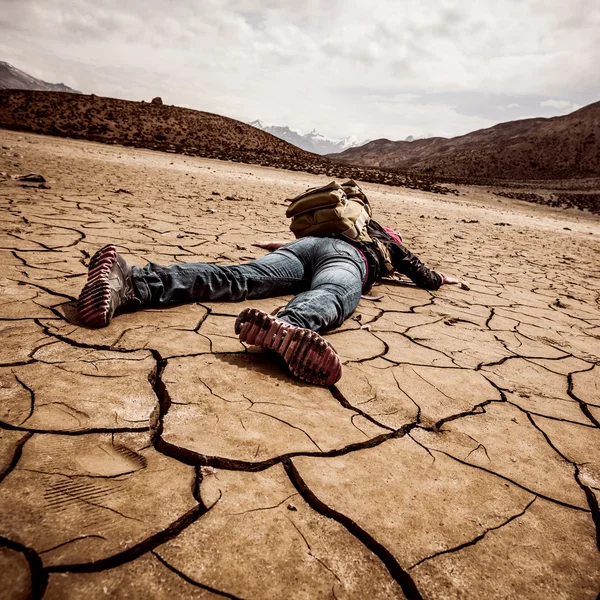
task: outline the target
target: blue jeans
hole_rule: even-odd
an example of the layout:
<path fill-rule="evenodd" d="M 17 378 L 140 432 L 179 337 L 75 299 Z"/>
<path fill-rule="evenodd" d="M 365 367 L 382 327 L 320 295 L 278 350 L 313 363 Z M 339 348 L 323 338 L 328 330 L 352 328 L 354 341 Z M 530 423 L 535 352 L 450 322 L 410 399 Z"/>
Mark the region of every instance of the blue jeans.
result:
<path fill-rule="evenodd" d="M 249 263 L 232 266 L 222 266 L 204 263 L 179 264 L 164 268 L 151 262 L 143 268 L 132 267 L 134 284 L 137 295 L 143 305 L 156 306 L 197 301 L 239 301 L 272 297 L 291 294 L 297 294 L 277 316 L 282 320 L 294 325 L 318 331 L 339 326 L 353 313 L 359 302 L 366 271 L 365 261 L 358 250 L 343 240 L 330 238 L 306 237 L 292 242 L 271 253 Z"/>

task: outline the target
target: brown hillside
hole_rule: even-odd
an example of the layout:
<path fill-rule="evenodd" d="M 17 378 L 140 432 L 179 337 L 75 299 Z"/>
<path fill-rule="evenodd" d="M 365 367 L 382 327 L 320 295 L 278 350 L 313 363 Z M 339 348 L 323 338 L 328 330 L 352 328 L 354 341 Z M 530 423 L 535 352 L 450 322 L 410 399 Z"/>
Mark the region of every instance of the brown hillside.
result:
<path fill-rule="evenodd" d="M 241 158 L 257 159 L 262 155 L 278 156 L 283 159 L 309 161 L 318 159 L 312 155 L 257 129 L 233 119 L 210 113 L 156 103 L 136 102 L 95 96 L 45 92 L 7 90 L 0 92 L 0 124 L 5 127 L 22 129 L 32 132 L 181 152 L 216 158 L 230 158 L 233 151 Z"/>
<path fill-rule="evenodd" d="M 449 193 L 449 189 L 418 178 L 376 168 L 341 164 L 303 150 L 270 134 L 234 119 L 206 112 L 156 103 L 136 102 L 88 95 L 48 92 L 0 89 L 0 127 L 43 134 L 153 149 L 205 157 L 264 165 L 325 175 L 332 178 L 352 178 L 364 181 L 416 188 L 439 193 Z"/>
<path fill-rule="evenodd" d="M 576 178 L 600 176 L 600 101 L 563 117 L 529 119 L 504 123 L 455 138 L 432 138 L 407 142 L 403 141 L 393 142 L 385 139 L 372 141 L 362 147 L 354 148 L 329 157 L 349 163 L 425 173 L 446 179 L 478 179 L 531 180 Z"/>

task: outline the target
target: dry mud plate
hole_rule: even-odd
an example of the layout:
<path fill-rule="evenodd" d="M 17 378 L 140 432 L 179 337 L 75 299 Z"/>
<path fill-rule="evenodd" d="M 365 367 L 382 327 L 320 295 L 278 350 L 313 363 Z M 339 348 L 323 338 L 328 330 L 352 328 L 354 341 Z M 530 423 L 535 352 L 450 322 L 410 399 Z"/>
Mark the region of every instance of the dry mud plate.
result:
<path fill-rule="evenodd" d="M 208 261 L 226 265 L 260 256 L 253 240 L 288 237 L 284 200 L 323 178 L 271 169 L 0 131 L 0 208 L 1 212 L 0 385 L 0 598 L 410 598 L 597 599 L 600 589 L 600 225 L 593 217 L 502 201 L 483 190 L 469 190 L 452 199 L 377 185 L 365 185 L 380 220 L 401 228 L 408 246 L 432 266 L 466 279 L 470 291 L 447 287 L 432 293 L 399 283 L 376 287 L 381 302 L 363 301 L 354 317 L 326 337 L 344 359 L 344 376 L 330 389 L 303 385 L 265 352 L 243 347 L 233 332 L 234 317 L 248 304 L 205 303 L 118 316 L 106 329 L 81 328 L 73 310 L 92 252 L 110 241 L 134 264 Z M 43 188 L 8 177 L 29 172 L 41 173 L 48 180 Z M 287 300 L 276 298 L 252 303 L 271 312 Z"/>

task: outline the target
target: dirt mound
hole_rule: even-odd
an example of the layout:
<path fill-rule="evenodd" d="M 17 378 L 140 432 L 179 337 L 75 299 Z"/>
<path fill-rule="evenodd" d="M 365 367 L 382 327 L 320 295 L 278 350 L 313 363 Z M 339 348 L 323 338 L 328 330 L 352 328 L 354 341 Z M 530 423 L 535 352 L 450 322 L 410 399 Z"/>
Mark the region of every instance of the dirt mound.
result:
<path fill-rule="evenodd" d="M 411 142 L 380 139 L 329 157 L 349 163 L 412 171 L 416 173 L 428 173 L 437 178 L 455 181 L 462 180 L 474 182 L 494 179 L 507 180 L 531 180 L 581 178 L 600 175 L 600 101 L 562 117 L 528 119 L 504 123 L 455 138 L 430 138 Z"/>
<path fill-rule="evenodd" d="M 0 90 L 0 127 L 16 130 L 159 150 L 176 153 L 269 166 L 331 177 L 360 179 L 368 182 L 407 187 L 443 194 L 459 192 L 437 184 L 429 177 L 424 178 L 406 175 L 386 169 L 342 164 L 305 151 L 261 130 L 236 120 L 211 113 L 161 104 L 154 99 L 151 103 L 130 101 L 87 95 L 15 90 Z"/>

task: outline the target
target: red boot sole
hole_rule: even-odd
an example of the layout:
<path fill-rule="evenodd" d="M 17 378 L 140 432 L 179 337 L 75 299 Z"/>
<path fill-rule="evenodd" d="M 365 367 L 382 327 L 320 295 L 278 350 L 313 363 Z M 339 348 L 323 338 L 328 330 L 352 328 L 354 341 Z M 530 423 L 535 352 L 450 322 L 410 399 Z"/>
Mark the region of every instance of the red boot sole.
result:
<path fill-rule="evenodd" d="M 112 244 L 104 247 L 95 253 L 91 258 L 88 271 L 88 279 L 80 294 L 77 304 L 77 310 L 80 321 L 88 326 L 101 327 L 108 325 L 109 321 L 110 295 L 109 275 L 116 261 L 117 255 L 116 247 Z"/>
<path fill-rule="evenodd" d="M 319 385 L 328 386 L 335 384 L 341 378 L 342 368 L 339 357 L 331 345 L 316 332 L 286 323 L 259 309 L 249 308 L 241 312 L 235 323 L 235 331 L 241 341 L 245 343 L 276 351 L 283 358 L 293 375 L 306 382 Z"/>

